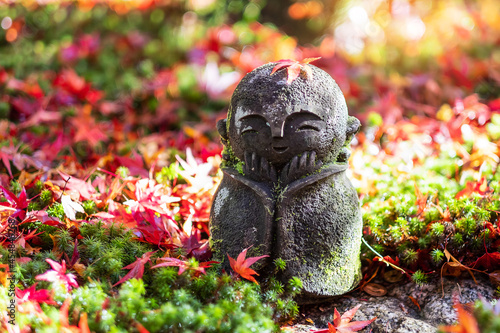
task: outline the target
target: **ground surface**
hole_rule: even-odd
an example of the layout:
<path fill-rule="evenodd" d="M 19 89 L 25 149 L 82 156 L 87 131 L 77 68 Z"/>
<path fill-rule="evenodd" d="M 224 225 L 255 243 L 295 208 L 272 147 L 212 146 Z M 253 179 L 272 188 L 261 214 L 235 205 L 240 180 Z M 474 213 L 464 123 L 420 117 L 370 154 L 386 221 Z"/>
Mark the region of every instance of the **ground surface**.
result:
<path fill-rule="evenodd" d="M 472 303 L 481 296 L 489 300 L 494 299 L 494 290 L 488 280 L 478 275 L 477 284 L 470 278 L 443 278 L 443 288 L 438 277 L 430 283 L 420 287 L 411 282 L 389 283 L 382 280 L 375 281 L 387 288 L 387 295 L 378 297 L 371 296 L 362 291 L 355 291 L 322 304 L 302 306 L 297 324 L 291 327 L 292 332 L 308 332 L 312 329 L 325 328 L 332 319 L 335 307 L 341 314 L 357 305 L 362 304 L 353 320 L 368 320 L 376 316 L 378 318 L 361 332 L 386 333 L 428 333 L 437 332 L 439 325 L 452 325 L 457 319 L 456 314 L 453 308 L 454 300 L 458 298 L 461 303 Z M 410 295 L 415 301 L 410 300 Z"/>

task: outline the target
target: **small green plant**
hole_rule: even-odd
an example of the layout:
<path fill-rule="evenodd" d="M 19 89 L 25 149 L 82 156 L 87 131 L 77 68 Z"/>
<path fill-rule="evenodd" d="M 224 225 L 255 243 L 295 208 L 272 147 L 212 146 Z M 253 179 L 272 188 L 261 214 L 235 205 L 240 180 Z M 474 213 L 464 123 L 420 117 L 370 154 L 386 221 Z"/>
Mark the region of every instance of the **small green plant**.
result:
<path fill-rule="evenodd" d="M 406 249 L 403 253 L 402 260 L 407 264 L 411 264 L 415 263 L 418 259 L 418 252 L 412 249 Z"/>
<path fill-rule="evenodd" d="M 486 299 L 482 299 L 476 302 L 474 310 L 474 317 L 476 318 L 479 328 L 482 333 L 495 333 L 500 332 L 500 302 L 497 300 L 493 300 L 490 304 Z"/>
<path fill-rule="evenodd" d="M 70 233 L 67 229 L 59 229 L 55 234 L 54 236 L 56 247 L 61 251 L 65 253 L 70 256 L 71 256 L 72 253 L 74 249 L 74 245 L 73 238 Z"/>
<path fill-rule="evenodd" d="M 59 220 L 63 220 L 65 216 L 64 209 L 61 203 L 56 202 L 54 203 L 46 209 L 48 216 L 55 217 L 59 219 Z"/>
<path fill-rule="evenodd" d="M 442 261 L 444 257 L 444 253 L 439 249 L 433 249 L 430 254 L 432 259 L 435 264 L 438 264 Z"/>
<path fill-rule="evenodd" d="M 277 271 L 283 271 L 286 267 L 286 263 L 283 259 L 279 258 L 278 258 L 274 260 L 274 263 Z"/>
<path fill-rule="evenodd" d="M 43 207 L 45 207 L 51 203 L 53 197 L 52 196 L 52 192 L 49 190 L 42 190 L 41 194 L 40 195 L 40 203 L 41 203 Z"/>
<path fill-rule="evenodd" d="M 16 180 L 14 178 L 10 183 L 10 188 L 13 193 L 17 195 L 18 194 L 21 192 L 22 188 L 21 184 Z"/>
<path fill-rule="evenodd" d="M 182 177 L 179 173 L 179 167 L 177 163 L 172 163 L 167 167 L 163 167 L 156 175 L 156 181 L 161 184 L 168 184 L 175 180 L 180 181 Z"/>
<path fill-rule="evenodd" d="M 94 200 L 87 200 L 82 202 L 82 207 L 83 207 L 86 214 L 91 215 L 97 212 L 97 206 Z"/>
<path fill-rule="evenodd" d="M 428 282 L 428 276 L 421 270 L 417 270 L 416 272 L 412 274 L 412 279 L 417 285 L 422 286 Z"/>
<path fill-rule="evenodd" d="M 122 178 L 127 178 L 129 176 L 130 172 L 128 168 L 124 166 L 117 167 L 116 174 Z"/>
<path fill-rule="evenodd" d="M 439 237 L 443 235 L 445 227 L 444 226 L 444 225 L 438 222 L 431 224 L 431 234 L 436 237 Z"/>
<path fill-rule="evenodd" d="M 294 296 L 298 294 L 302 290 L 303 286 L 302 282 L 299 278 L 295 277 L 292 277 L 288 282 L 288 291 Z"/>

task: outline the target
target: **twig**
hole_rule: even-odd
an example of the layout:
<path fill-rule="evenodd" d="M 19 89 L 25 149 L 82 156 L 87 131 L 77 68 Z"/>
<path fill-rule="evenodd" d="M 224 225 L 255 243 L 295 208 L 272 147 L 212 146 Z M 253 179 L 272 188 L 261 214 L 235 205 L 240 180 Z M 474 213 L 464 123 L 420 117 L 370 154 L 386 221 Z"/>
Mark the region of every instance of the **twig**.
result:
<path fill-rule="evenodd" d="M 391 263 L 384 259 L 384 257 L 380 254 L 368 244 L 368 243 L 363 237 L 361 238 L 364 244 L 374 253 L 379 257 L 379 261 L 386 263 L 387 265 L 392 267 L 400 271 L 406 275 L 408 275 L 408 273 L 403 269 Z"/>

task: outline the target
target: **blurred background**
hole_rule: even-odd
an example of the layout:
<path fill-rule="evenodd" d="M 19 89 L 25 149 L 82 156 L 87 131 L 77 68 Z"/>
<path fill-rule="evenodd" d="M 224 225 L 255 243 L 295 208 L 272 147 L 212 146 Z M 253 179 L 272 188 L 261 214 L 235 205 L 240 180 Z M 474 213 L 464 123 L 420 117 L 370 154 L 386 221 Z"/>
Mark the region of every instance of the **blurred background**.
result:
<path fill-rule="evenodd" d="M 0 7 L 0 116 L 19 123 L 31 118 L 41 107 L 45 110 L 58 110 L 65 117 L 91 115 L 97 119 L 115 119 L 122 135 L 144 135 L 158 131 L 183 130 L 190 137 L 208 136 L 204 143 L 215 140 L 212 132 L 216 118 L 223 117 L 232 91 L 237 83 L 247 72 L 264 63 L 281 59 L 301 59 L 309 57 L 321 57 L 315 64 L 331 74 L 344 92 L 351 113 L 359 117 L 365 125 L 389 125 L 407 117 L 446 115 L 440 106 L 476 93 L 480 100 L 494 100 L 500 96 L 500 33 L 499 6 L 497 0 L 438 0 L 434 1 L 404 0 L 385 1 L 379 0 L 252 0 L 107 0 L 54 1 L 50 0 L 3 1 Z M 108 140 L 104 134 L 95 142 Z"/>
<path fill-rule="evenodd" d="M 150 223 L 143 218 L 130 216 L 126 200 L 137 195 L 123 188 L 132 176 L 156 192 L 156 182 L 183 201 L 174 204 L 167 221 L 177 221 L 187 235 L 194 227 L 207 236 L 211 198 L 221 178 L 220 166 L 222 145 L 215 129 L 217 120 L 225 117 L 231 94 L 241 78 L 256 67 L 275 60 L 321 57 L 312 63 L 328 72 L 337 82 L 345 95 L 350 114 L 359 118 L 363 126 L 353 141 L 348 175 L 360 196 L 365 221 L 364 238 L 380 253 L 400 261 L 423 282 L 423 274 L 441 271 L 445 249 L 469 268 L 499 249 L 498 213 L 500 209 L 500 83 L 500 5 L 498 0 L 390 0 L 251 0 L 89 0 L 67 1 L 41 0 L 18 1 L 0 0 L 0 185 L 17 194 L 26 186 L 33 201 L 28 208 L 46 215 L 62 209 L 53 183 L 66 186 L 63 174 L 75 177 L 74 189 L 85 183 L 109 199 L 110 204 L 97 203 L 108 220 L 111 212 L 130 227 Z M 52 191 L 50 204 L 40 202 L 34 189 L 39 183 Z M 363 249 L 364 263 L 375 255 L 367 248 Z M 115 264 L 113 269 L 117 281 L 121 266 Z M 17 198 L 10 209 L 19 211 Z"/>

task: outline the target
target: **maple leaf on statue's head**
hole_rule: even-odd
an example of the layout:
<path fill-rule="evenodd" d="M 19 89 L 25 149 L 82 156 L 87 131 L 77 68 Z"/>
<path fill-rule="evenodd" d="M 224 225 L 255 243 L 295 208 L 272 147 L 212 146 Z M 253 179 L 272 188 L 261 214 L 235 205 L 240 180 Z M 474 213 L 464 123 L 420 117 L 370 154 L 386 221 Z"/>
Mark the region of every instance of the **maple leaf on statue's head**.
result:
<path fill-rule="evenodd" d="M 229 259 L 231 268 L 238 274 L 242 277 L 250 281 L 252 281 L 258 284 L 257 280 L 251 275 L 259 275 L 254 270 L 249 268 L 252 264 L 265 257 L 269 257 L 269 255 L 265 255 L 257 257 L 252 257 L 245 259 L 246 253 L 249 248 L 246 248 L 239 254 L 236 260 L 227 255 Z"/>
<path fill-rule="evenodd" d="M 276 72 L 284 68 L 288 69 L 287 70 L 287 84 L 291 84 L 294 80 L 298 78 L 301 73 L 305 73 L 305 74 L 308 79 L 312 79 L 313 74 L 311 68 L 307 65 L 313 61 L 320 59 L 320 57 L 317 58 L 306 58 L 299 62 L 299 61 L 287 59 L 277 61 L 277 65 L 273 68 L 270 75 L 272 75 Z"/>

